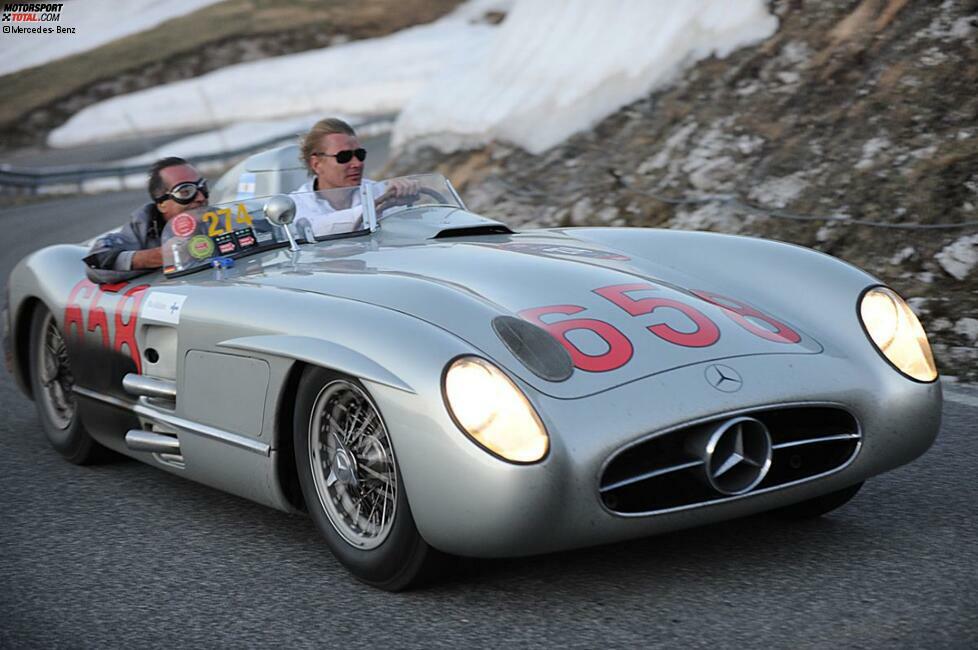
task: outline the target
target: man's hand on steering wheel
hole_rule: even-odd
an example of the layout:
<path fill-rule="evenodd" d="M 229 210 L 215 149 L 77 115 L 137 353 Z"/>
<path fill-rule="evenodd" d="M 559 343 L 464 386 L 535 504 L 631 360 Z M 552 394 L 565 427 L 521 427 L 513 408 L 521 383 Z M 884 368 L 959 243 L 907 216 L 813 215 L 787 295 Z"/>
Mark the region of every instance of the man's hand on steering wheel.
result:
<path fill-rule="evenodd" d="M 435 189 L 423 185 L 417 180 L 406 178 L 399 178 L 385 181 L 387 187 L 384 193 L 375 200 L 375 205 L 378 210 L 382 210 L 396 206 L 412 206 L 418 201 L 420 197 L 425 196 L 432 200 L 428 202 L 439 205 L 458 205 L 456 201 L 451 200 Z"/>
<path fill-rule="evenodd" d="M 376 199 L 375 203 L 377 207 L 384 205 L 409 205 L 416 201 L 418 196 L 421 185 L 418 181 L 404 178 L 397 178 L 385 182 L 386 187 L 384 193 Z"/>

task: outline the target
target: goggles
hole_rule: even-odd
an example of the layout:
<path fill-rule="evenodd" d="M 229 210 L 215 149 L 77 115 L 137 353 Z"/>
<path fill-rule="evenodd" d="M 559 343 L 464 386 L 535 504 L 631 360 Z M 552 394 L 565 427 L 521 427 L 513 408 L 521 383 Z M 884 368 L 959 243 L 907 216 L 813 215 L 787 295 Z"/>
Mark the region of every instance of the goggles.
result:
<path fill-rule="evenodd" d="M 198 191 L 203 194 L 206 199 L 209 195 L 209 192 L 206 178 L 201 178 L 196 181 L 190 181 L 179 183 L 172 188 L 166 193 L 154 199 L 157 203 L 165 200 L 170 199 L 181 205 L 186 205 L 192 202 L 197 195 Z"/>
<path fill-rule="evenodd" d="M 342 164 L 349 163 L 354 156 L 361 162 L 365 160 L 367 152 L 364 148 L 358 148 L 354 150 L 344 150 L 340 151 L 335 154 L 328 154 L 324 152 L 313 152 L 313 155 L 317 156 L 334 157 L 337 163 Z"/>

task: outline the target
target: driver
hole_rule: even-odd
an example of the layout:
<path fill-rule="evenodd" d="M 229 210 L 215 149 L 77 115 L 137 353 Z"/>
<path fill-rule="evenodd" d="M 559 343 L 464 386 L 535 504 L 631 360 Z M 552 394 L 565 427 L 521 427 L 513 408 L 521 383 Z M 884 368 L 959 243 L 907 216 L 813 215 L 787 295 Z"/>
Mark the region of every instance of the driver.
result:
<path fill-rule="evenodd" d="M 307 220 L 316 235 L 334 232 L 350 232 L 362 226 L 362 215 L 359 192 L 351 191 L 345 205 L 337 203 L 336 193 L 328 198 L 315 191 L 358 187 L 363 183 L 370 184 L 373 194 L 379 203 L 391 197 L 400 197 L 417 193 L 417 183 L 400 179 L 384 182 L 377 182 L 363 178 L 364 162 L 367 152 L 360 144 L 353 128 L 346 122 L 337 118 L 328 118 L 318 121 L 304 137 L 300 146 L 300 156 L 312 175 L 307 182 L 292 193 L 296 206 L 296 223 L 301 229 L 302 219 Z"/>
<path fill-rule="evenodd" d="M 152 201 L 132 213 L 129 223 L 125 224 L 119 231 L 106 234 L 95 241 L 84 260 L 88 268 L 88 277 L 97 282 L 120 281 L 134 275 L 141 269 L 159 269 L 162 265 L 161 234 L 166 223 L 183 211 L 205 205 L 208 197 L 207 181 L 195 168 L 181 157 L 167 157 L 156 161 L 149 170 L 148 191 Z"/>

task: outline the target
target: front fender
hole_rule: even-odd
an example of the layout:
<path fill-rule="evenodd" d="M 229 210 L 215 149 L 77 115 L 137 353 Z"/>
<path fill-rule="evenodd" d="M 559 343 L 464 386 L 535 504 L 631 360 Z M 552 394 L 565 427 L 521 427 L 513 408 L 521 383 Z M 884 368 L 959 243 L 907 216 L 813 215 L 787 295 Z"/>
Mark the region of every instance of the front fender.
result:
<path fill-rule="evenodd" d="M 342 344 L 306 336 L 274 335 L 263 335 L 231 339 L 218 343 L 219 347 L 248 351 L 288 358 L 318 366 L 330 368 L 349 375 L 411 393 L 416 392 L 397 375 L 367 356 Z"/>

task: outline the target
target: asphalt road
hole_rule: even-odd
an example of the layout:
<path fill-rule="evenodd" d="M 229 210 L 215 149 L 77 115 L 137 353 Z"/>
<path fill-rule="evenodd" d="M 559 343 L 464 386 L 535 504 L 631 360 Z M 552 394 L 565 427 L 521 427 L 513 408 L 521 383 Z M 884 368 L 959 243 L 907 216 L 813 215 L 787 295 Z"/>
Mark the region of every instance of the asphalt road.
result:
<path fill-rule="evenodd" d="M 916 462 L 870 481 L 852 503 L 820 520 L 795 525 L 758 517 L 639 541 L 535 558 L 467 563 L 455 577 L 421 591 L 392 595 L 359 584 L 333 559 L 307 517 L 283 514 L 126 460 L 95 467 L 77 467 L 64 462 L 46 443 L 31 402 L 0 372 L 0 600 L 0 647 L 326 647 L 508 647 L 512 646 L 631 647 L 925 647 L 977 647 L 978 636 L 978 485 L 974 470 L 978 452 L 978 389 L 956 387 L 946 402 L 944 427 L 934 447 Z M 120 222 L 143 196 L 131 193 L 55 201 L 0 211 L 2 281 L 23 254 L 49 243 L 81 240 Z"/>

